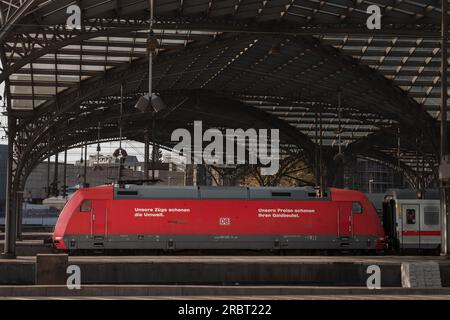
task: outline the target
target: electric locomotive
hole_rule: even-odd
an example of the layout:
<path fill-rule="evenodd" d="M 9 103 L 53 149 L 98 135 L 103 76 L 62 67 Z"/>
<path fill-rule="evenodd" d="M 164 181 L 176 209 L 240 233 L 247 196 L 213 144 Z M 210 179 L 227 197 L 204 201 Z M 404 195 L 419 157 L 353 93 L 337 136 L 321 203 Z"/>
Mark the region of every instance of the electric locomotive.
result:
<path fill-rule="evenodd" d="M 133 185 L 103 186 L 78 190 L 65 205 L 56 224 L 53 235 L 53 245 L 58 249 L 70 252 L 80 250 L 126 250 L 130 249 L 171 250 L 197 250 L 218 249 L 247 250 L 287 250 L 291 249 L 328 250 L 359 250 L 375 251 L 383 249 L 384 233 L 380 220 L 374 207 L 362 192 L 331 188 L 325 191 L 322 197 L 318 197 L 315 189 L 311 187 L 291 188 L 205 187 L 178 187 Z"/>

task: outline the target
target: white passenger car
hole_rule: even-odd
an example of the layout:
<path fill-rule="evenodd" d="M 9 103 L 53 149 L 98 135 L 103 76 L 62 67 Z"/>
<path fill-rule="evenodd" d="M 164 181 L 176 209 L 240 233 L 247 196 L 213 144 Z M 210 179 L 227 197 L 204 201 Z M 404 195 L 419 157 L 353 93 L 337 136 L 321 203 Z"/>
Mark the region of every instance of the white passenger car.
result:
<path fill-rule="evenodd" d="M 383 223 L 388 242 L 392 248 L 400 251 L 415 250 L 423 251 L 426 250 L 439 250 L 441 239 L 440 208 L 439 193 L 435 190 L 428 191 L 425 195 L 424 199 L 418 199 L 415 192 L 408 190 L 395 189 L 387 191 L 383 203 Z"/>

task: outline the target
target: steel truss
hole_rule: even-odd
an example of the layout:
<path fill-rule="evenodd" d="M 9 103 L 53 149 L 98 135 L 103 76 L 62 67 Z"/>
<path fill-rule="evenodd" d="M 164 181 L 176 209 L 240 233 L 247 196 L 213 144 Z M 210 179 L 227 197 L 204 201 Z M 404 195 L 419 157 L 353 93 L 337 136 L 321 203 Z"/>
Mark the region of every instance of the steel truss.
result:
<path fill-rule="evenodd" d="M 283 144 L 293 145 L 304 153 L 307 164 L 316 167 L 327 185 L 334 185 L 342 163 L 337 161 L 338 135 L 344 157 L 367 156 L 403 173 L 411 185 L 417 189 L 424 188 L 436 178 L 439 160 L 437 108 L 434 101 L 440 81 L 436 67 L 439 63 L 439 1 L 406 2 L 362 1 L 344 5 L 338 0 L 323 1 L 291 0 L 264 1 L 208 0 L 156 0 L 155 31 L 160 46 L 155 61 L 153 80 L 156 92 L 164 96 L 174 110 L 160 118 L 165 130 L 159 133 L 157 141 L 170 149 L 169 132 L 193 120 L 205 120 L 209 126 L 274 127 L 281 129 Z M 102 127 L 102 140 L 117 139 L 118 103 L 119 88 L 123 83 L 126 103 L 123 127 L 126 138 L 141 141 L 150 118 L 137 113 L 132 107 L 137 97 L 146 91 L 148 74 L 146 47 L 148 20 L 148 0 L 82 1 L 83 29 L 70 31 L 65 27 L 66 9 L 72 0 L 0 0 L 1 82 L 5 82 L 10 160 L 8 170 L 8 217 L 8 235 L 12 237 L 20 218 L 20 195 L 29 174 L 38 163 L 51 155 L 82 144 L 96 142 L 98 122 Z M 365 7 L 374 3 L 382 6 L 384 27 L 381 31 L 369 32 L 365 29 Z M 6 246 L 6 252 L 14 253 L 14 248 Z M 342 99 L 338 105 L 338 91 Z"/>

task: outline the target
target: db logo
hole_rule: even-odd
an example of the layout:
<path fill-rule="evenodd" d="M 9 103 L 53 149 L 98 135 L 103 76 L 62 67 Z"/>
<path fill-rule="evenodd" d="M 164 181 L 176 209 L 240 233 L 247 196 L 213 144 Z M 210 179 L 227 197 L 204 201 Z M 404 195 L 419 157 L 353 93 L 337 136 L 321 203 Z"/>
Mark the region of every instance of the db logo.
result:
<path fill-rule="evenodd" d="M 219 224 L 222 225 L 226 226 L 231 224 L 231 219 L 227 217 L 225 217 L 227 218 L 223 217 L 219 219 Z"/>

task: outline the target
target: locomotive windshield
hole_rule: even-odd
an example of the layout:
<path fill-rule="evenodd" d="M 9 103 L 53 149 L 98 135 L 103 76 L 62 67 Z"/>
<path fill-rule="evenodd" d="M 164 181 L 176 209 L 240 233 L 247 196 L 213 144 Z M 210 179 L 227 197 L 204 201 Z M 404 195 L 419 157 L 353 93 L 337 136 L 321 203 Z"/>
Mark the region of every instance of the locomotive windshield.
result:
<path fill-rule="evenodd" d="M 92 200 L 85 200 L 81 203 L 80 208 L 80 212 L 90 212 L 91 210 L 92 204 Z"/>

